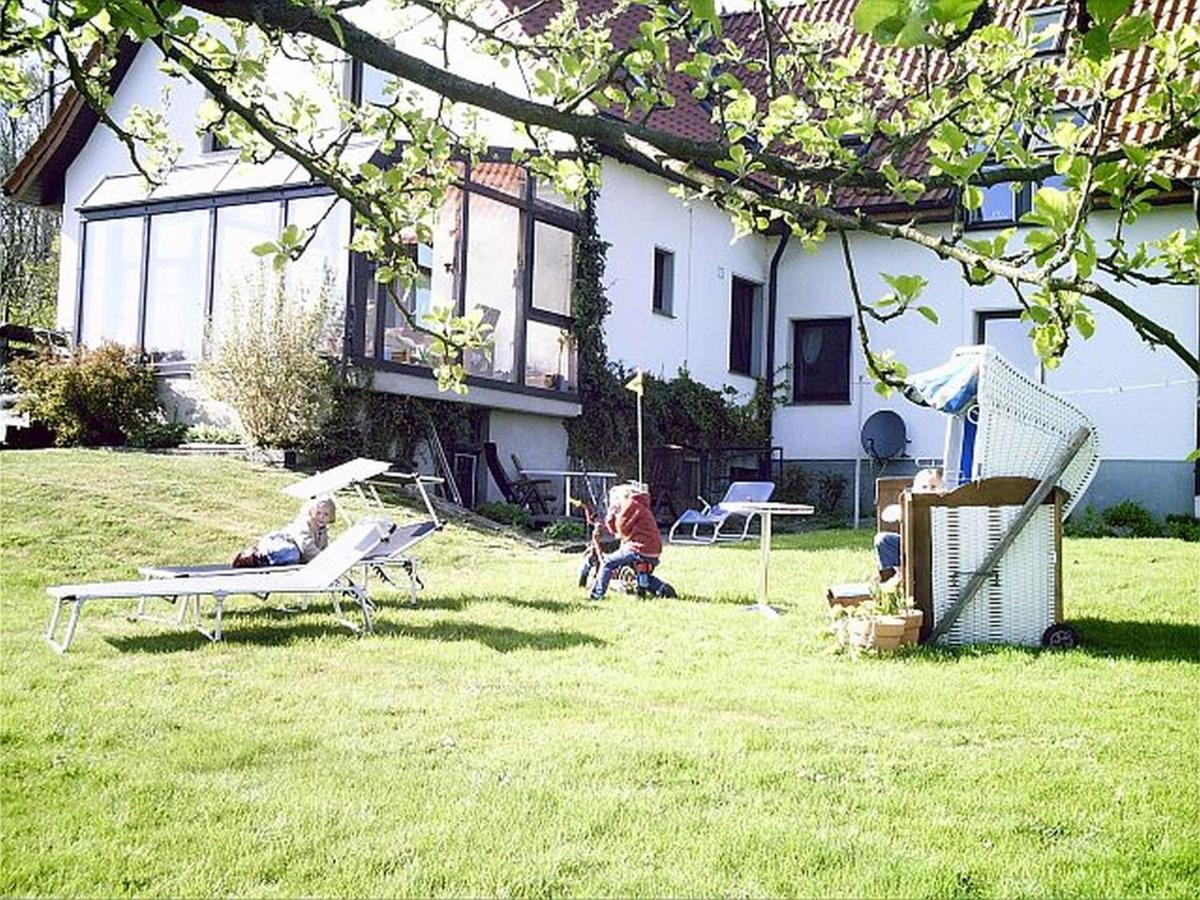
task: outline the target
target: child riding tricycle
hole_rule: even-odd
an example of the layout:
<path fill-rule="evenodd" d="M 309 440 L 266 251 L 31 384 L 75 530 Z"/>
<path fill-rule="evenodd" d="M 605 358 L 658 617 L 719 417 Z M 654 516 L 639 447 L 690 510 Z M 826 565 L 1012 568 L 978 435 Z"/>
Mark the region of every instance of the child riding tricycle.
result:
<path fill-rule="evenodd" d="M 662 550 L 662 541 L 651 506 L 649 493 L 637 483 L 614 486 L 609 492 L 607 516 L 602 523 L 592 507 L 582 504 L 591 533 L 591 540 L 580 571 L 579 585 L 584 588 L 595 570 L 589 594 L 592 601 L 602 599 L 613 576 L 617 576 L 619 585 L 628 593 L 636 592 L 639 596 L 676 597 L 673 587 L 654 575 Z M 602 539 L 605 528 L 618 539 L 619 545 L 615 552 L 607 555 L 603 554 Z"/>

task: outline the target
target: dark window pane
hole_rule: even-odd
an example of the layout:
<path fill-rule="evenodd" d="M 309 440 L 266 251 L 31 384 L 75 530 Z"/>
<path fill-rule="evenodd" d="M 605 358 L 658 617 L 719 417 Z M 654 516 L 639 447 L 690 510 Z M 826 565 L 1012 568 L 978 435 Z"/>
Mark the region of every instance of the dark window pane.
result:
<path fill-rule="evenodd" d="M 848 402 L 850 379 L 850 319 L 839 319 L 795 321 L 793 327 L 793 399 L 798 402 Z"/>
<path fill-rule="evenodd" d="M 731 295 L 731 313 L 729 367 L 730 372 L 748 375 L 753 375 L 754 321 L 756 284 L 737 278 L 733 278 Z"/>
<path fill-rule="evenodd" d="M 673 295 L 673 274 L 674 254 L 670 251 L 655 247 L 652 298 L 652 310 L 666 314 L 672 313 Z"/>

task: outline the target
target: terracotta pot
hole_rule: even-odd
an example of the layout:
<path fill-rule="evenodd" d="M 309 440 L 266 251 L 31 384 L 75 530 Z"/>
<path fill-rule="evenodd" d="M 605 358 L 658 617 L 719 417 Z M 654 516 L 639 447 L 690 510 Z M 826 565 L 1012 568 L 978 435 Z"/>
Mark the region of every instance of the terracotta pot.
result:
<path fill-rule="evenodd" d="M 914 645 L 918 643 L 923 614 L 921 610 L 915 609 L 910 609 L 900 613 L 905 621 L 905 629 L 902 642 L 903 645 Z"/>
<path fill-rule="evenodd" d="M 876 649 L 883 650 L 890 650 L 897 649 L 901 644 L 905 635 L 906 619 L 901 616 L 877 616 L 873 618 L 874 628 L 874 644 Z"/>

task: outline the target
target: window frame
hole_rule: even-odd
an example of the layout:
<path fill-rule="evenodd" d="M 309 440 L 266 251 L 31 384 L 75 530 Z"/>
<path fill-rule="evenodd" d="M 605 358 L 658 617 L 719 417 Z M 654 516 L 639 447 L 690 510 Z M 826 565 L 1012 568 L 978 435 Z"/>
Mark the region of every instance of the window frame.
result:
<path fill-rule="evenodd" d="M 727 371 L 732 374 L 750 378 L 761 378 L 761 373 L 755 371 L 755 331 L 756 309 L 761 314 L 763 284 L 755 279 L 733 274 L 730 279 L 728 317 L 729 325 L 727 347 Z M 734 315 L 735 289 L 737 281 L 750 286 L 749 335 L 748 339 L 747 366 L 745 370 L 734 367 Z M 758 337 L 762 338 L 762 328 L 760 324 Z M 759 359 L 760 367 L 762 362 L 760 350 Z"/>
<path fill-rule="evenodd" d="M 456 258 L 459 273 L 456 294 L 453 299 L 456 315 L 464 315 L 468 280 L 471 276 L 468 263 L 470 232 L 470 197 L 476 195 L 516 208 L 521 212 L 521 247 L 524 263 L 514 325 L 514 347 L 512 373 L 507 381 L 479 375 L 467 376 L 467 384 L 539 396 L 554 395 L 561 397 L 564 392 L 526 384 L 527 346 L 527 324 L 534 321 L 573 332 L 574 317 L 534 307 L 533 287 L 536 247 L 536 223 L 544 223 L 579 236 L 583 227 L 582 214 L 537 197 L 537 178 L 528 172 L 522 192 L 517 195 L 471 180 L 471 164 L 467 161 L 457 186 L 459 190 L 460 231 L 457 239 Z M 383 303 L 376 301 L 375 348 L 364 348 L 365 330 L 356 324 L 365 319 L 367 294 L 373 283 L 373 266 L 356 252 L 352 257 L 347 316 L 348 329 L 353 329 L 348 347 L 354 357 L 380 370 L 431 377 L 432 371 L 424 365 L 382 360 L 381 354 Z M 483 161 L 509 163 L 498 153 L 494 159 L 485 157 Z M 577 396 L 577 386 L 567 394 Z"/>
<path fill-rule="evenodd" d="M 651 310 L 654 314 L 669 318 L 674 318 L 674 293 L 675 281 L 674 274 L 676 254 L 674 250 L 654 244 L 652 262 Z M 663 276 L 660 284 L 659 273 L 659 262 L 660 258 L 664 260 L 666 264 L 663 271 Z"/>
<path fill-rule="evenodd" d="M 1030 23 L 1027 32 L 1031 38 L 1035 32 L 1033 24 L 1037 18 L 1056 15 L 1059 20 L 1055 23 L 1050 23 L 1048 27 L 1052 27 L 1057 24 L 1060 32 L 1055 36 L 1053 45 L 1038 50 L 1038 44 L 1032 45 L 1035 60 L 1063 54 L 1066 46 L 1067 32 L 1067 20 L 1069 12 L 1069 4 L 1063 3 L 1035 9 L 1028 9 L 1023 12 L 1024 21 Z M 1043 28 L 1038 31 L 1047 30 Z"/>
<path fill-rule="evenodd" d="M 121 219 L 142 219 L 142 229 L 139 283 L 139 300 L 136 351 L 145 355 L 145 328 L 149 281 L 150 235 L 155 215 L 203 210 L 209 213 L 205 239 L 203 313 L 205 321 L 211 321 L 214 309 L 217 222 L 219 209 L 246 205 L 275 203 L 282 223 L 287 221 L 287 205 L 290 200 L 312 197 L 334 198 L 334 193 L 324 185 L 301 184 L 296 186 L 266 188 L 220 194 L 156 200 L 151 199 L 136 203 L 75 209 L 79 216 L 79 232 L 74 316 L 75 344 L 81 344 L 88 247 L 88 228 L 93 223 Z M 186 375 L 191 373 L 198 361 L 153 362 L 156 373 L 162 375 Z M 347 249 L 347 294 L 341 301 L 348 304 L 352 257 Z"/>
<path fill-rule="evenodd" d="M 791 366 L 791 386 L 789 404 L 794 406 L 849 405 L 851 401 L 853 382 L 853 360 L 852 321 L 850 316 L 822 316 L 790 319 L 790 339 L 789 350 Z M 844 342 L 846 374 L 846 386 L 844 395 L 823 394 L 818 396 L 800 396 L 800 368 L 797 357 L 797 344 L 801 327 L 826 326 L 837 324 L 844 327 Z"/>

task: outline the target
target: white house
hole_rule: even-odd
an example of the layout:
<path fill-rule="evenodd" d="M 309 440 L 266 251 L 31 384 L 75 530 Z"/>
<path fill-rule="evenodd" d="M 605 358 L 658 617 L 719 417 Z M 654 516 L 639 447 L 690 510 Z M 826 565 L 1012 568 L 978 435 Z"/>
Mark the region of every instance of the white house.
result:
<path fill-rule="evenodd" d="M 735 242 L 729 218 L 708 203 L 681 204 L 665 181 L 607 157 L 595 205 L 600 235 L 608 244 L 606 287 L 612 310 L 605 325 L 610 358 L 669 377 L 684 366 L 699 382 L 749 393 L 770 367 L 786 366 L 787 401 L 773 416 L 773 440 L 785 459 L 853 475 L 862 420 L 878 409 L 894 409 L 905 420 L 909 441 L 906 458 L 888 464 L 891 474 L 942 455 L 941 415 L 872 391 L 852 334 L 852 302 L 840 247 L 831 242 L 812 254 L 776 235 L 751 235 Z M 277 236 L 282 223 L 315 223 L 331 204 L 330 193 L 284 159 L 249 168 L 195 134 L 195 115 L 205 93 L 195 84 L 174 80 L 167 121 L 185 153 L 164 184 L 148 192 L 121 145 L 70 91 L 42 136 L 5 183 L 5 191 L 20 201 L 60 207 L 63 213 L 59 322 L 85 344 L 109 338 L 141 346 L 159 360 L 167 387 L 184 401 L 196 393 L 188 371 L 200 353 L 205 317 L 218 321 L 256 261 L 249 248 Z M 531 469 L 566 465 L 565 419 L 581 414 L 574 357 L 562 337 L 571 327 L 572 238 L 580 217 L 524 171 L 498 158 L 464 172 L 463 187 L 437 214 L 433 244 L 413 247 L 425 279 L 409 298 L 418 310 L 448 299 L 464 310 L 479 307 L 495 326 L 495 353 L 468 359 L 470 393 L 461 401 L 487 408 L 484 438 L 497 442 L 504 460 L 515 451 Z M 1096 335 L 1072 348 L 1061 368 L 1042 373 L 1031 351 L 1013 298 L 1004 286 L 967 287 L 956 268 L 916 248 L 857 234 L 851 244 L 865 296 L 886 291 L 880 273 L 920 273 L 930 282 L 923 299 L 939 313 L 938 326 L 913 316 L 873 330 L 875 345 L 893 347 L 913 371 L 939 364 L 957 345 L 988 341 L 1084 409 L 1100 425 L 1103 465 L 1085 500 L 1102 507 L 1130 496 L 1157 512 L 1193 512 L 1199 475 L 1185 457 L 1199 442 L 1195 375 L 1169 352 L 1151 350 L 1115 315 L 1098 308 Z M 345 353 L 373 368 L 376 390 L 437 397 L 436 383 L 419 361 L 420 339 L 376 292 L 368 264 L 347 250 L 351 217 L 336 207 L 288 279 L 309 287 L 330 274 L 336 296 L 346 301 Z M 1193 349 L 1200 347 L 1200 288 L 1121 286 L 1121 294 Z M 156 106 L 165 82 L 153 47 L 126 51 L 114 73 L 113 117 L 120 122 L 134 105 Z M 1138 239 L 1197 225 L 1190 192 L 1183 183 L 1173 200 L 1141 218 L 1132 237 Z M 653 118 L 655 126 L 703 136 L 709 114 L 682 89 L 677 107 Z M 1005 189 L 991 192 L 976 227 L 983 232 L 1015 221 L 1026 199 Z M 726 15 L 726 34 L 749 44 L 761 39 L 755 14 Z M 796 6 L 796 14 L 849 21 L 852 1 Z M 351 67 L 344 82 L 358 99 L 377 82 L 370 71 Z M 1017 5 L 1040 19 L 1066 16 L 1065 7 L 1018 0 Z M 951 207 L 923 208 L 927 221 L 949 220 Z M 1191 15 L 1184 5 L 1161 4 L 1164 17 Z M 877 466 L 865 465 L 862 490 L 866 502 Z M 1098 214 L 1092 227 L 1101 235 L 1107 223 Z"/>

